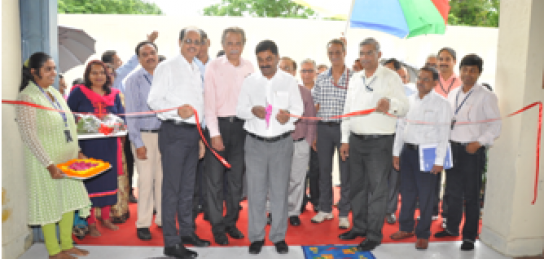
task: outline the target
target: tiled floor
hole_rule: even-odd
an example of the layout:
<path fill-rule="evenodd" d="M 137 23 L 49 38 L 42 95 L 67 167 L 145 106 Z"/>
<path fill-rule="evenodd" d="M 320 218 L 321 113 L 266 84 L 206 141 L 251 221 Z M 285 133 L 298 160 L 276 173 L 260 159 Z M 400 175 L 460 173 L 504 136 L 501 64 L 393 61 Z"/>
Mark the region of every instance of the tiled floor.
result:
<path fill-rule="evenodd" d="M 399 258 L 408 259 L 420 259 L 424 258 L 437 259 L 504 259 L 511 258 L 502 255 L 493 250 L 482 243 L 477 241 L 475 251 L 467 252 L 460 251 L 460 242 L 436 242 L 430 244 L 426 251 L 419 251 L 414 248 L 414 244 L 384 244 L 375 249 L 373 253 L 377 259 L 395 259 Z M 228 259 L 232 258 L 241 259 L 274 259 L 279 258 L 300 259 L 304 259 L 304 255 L 301 247 L 295 246 L 291 246 L 288 254 L 284 255 L 278 255 L 273 246 L 266 246 L 258 256 L 248 254 L 247 247 L 221 247 L 201 248 L 193 249 L 199 253 L 198 259 Z M 133 259 L 164 258 L 162 247 L 119 247 L 97 246 L 82 246 L 81 248 L 87 249 L 92 253 L 84 259 L 104 259 L 115 258 L 121 259 L 128 258 Z M 35 244 L 22 256 L 18 259 L 26 259 L 47 258 L 47 253 L 44 244 Z"/>

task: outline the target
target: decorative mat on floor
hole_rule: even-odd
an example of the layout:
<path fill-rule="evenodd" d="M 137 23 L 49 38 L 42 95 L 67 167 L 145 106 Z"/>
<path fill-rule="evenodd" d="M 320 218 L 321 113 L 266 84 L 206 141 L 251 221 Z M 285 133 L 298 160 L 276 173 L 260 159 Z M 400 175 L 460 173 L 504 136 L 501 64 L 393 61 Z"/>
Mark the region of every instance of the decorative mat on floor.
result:
<path fill-rule="evenodd" d="M 371 252 L 361 252 L 357 251 L 357 246 L 340 246 L 328 245 L 326 246 L 303 246 L 304 255 L 306 259 L 350 259 L 354 258 L 361 259 L 377 259 Z"/>

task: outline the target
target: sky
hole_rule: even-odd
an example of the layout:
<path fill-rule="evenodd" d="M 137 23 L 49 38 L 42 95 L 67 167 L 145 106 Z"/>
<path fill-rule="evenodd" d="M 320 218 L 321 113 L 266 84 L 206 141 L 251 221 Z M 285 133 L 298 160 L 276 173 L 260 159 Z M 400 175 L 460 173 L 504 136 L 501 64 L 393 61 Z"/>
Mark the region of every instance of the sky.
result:
<path fill-rule="evenodd" d="M 146 2 L 153 3 L 160 7 L 164 14 L 169 16 L 171 15 L 176 16 L 180 15 L 189 16 L 200 16 L 203 9 L 204 8 L 213 4 L 221 2 L 221 0 L 145 0 Z"/>

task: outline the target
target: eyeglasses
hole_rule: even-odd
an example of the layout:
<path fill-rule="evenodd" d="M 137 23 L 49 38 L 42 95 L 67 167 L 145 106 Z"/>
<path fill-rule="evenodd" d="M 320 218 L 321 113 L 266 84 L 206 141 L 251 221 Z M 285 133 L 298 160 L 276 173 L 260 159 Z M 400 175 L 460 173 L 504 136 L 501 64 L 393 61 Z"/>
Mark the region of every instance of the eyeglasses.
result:
<path fill-rule="evenodd" d="M 425 63 L 426 68 L 427 67 L 430 67 L 437 68 L 437 64 L 435 63 Z"/>
<path fill-rule="evenodd" d="M 314 70 L 301 70 L 301 73 L 313 73 L 316 71 Z"/>
<path fill-rule="evenodd" d="M 193 44 L 199 46 L 200 44 L 201 46 L 203 42 L 198 40 L 194 40 L 194 41 L 191 39 L 186 39 L 182 41 L 184 42 L 184 43 L 189 45 Z"/>
<path fill-rule="evenodd" d="M 373 50 L 369 50 L 371 51 L 365 52 L 361 51 L 360 54 L 360 56 L 368 56 L 373 55 L 375 51 Z"/>

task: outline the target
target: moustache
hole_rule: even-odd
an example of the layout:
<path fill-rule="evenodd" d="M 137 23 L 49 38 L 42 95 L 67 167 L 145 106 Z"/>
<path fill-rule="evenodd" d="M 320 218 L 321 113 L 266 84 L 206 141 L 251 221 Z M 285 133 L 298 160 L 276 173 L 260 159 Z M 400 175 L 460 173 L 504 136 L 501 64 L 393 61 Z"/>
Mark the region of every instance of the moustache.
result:
<path fill-rule="evenodd" d="M 153 59 L 149 59 L 145 62 L 147 63 L 156 62 L 156 60 L 152 58 Z"/>
<path fill-rule="evenodd" d="M 230 53 L 228 54 L 234 54 L 232 55 L 237 54 L 238 54 L 241 52 L 237 50 L 232 50 L 228 52 Z"/>
<path fill-rule="evenodd" d="M 448 67 L 448 65 L 440 65 L 440 67 Z"/>
<path fill-rule="evenodd" d="M 269 66 L 260 66 L 260 69 L 268 69 L 272 67 L 268 65 Z"/>

